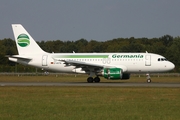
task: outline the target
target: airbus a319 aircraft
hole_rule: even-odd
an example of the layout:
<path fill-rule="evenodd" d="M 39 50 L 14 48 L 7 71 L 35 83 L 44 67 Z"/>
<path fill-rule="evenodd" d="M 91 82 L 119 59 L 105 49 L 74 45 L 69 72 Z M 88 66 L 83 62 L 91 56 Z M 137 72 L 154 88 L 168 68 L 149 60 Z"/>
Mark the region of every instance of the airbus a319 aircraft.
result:
<path fill-rule="evenodd" d="M 90 83 L 95 82 L 100 82 L 99 75 L 110 80 L 122 80 L 129 79 L 131 73 L 144 73 L 148 74 L 147 81 L 149 83 L 151 82 L 150 73 L 156 73 L 169 71 L 174 69 L 175 65 L 164 57 L 160 55 L 146 52 L 147 53 L 73 53 L 48 53 L 42 50 L 36 42 L 31 36 L 24 28 L 21 24 L 12 24 L 12 27 L 15 39 L 18 52 L 18 55 L 14 55 L 8 56 L 9 60 L 15 62 L 26 65 L 28 65 L 44 69 L 44 70 L 48 70 L 67 73 L 84 73 L 89 75 L 86 81 Z"/>

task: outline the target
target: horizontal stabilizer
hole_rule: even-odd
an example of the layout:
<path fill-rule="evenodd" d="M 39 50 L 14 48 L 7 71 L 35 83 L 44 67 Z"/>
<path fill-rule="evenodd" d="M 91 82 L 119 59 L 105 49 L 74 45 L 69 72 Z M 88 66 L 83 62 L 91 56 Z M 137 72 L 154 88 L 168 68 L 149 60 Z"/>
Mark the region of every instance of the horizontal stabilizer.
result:
<path fill-rule="evenodd" d="M 6 55 L 6 57 L 13 58 L 21 59 L 26 60 L 32 60 L 32 58 L 27 57 L 19 55 Z"/>

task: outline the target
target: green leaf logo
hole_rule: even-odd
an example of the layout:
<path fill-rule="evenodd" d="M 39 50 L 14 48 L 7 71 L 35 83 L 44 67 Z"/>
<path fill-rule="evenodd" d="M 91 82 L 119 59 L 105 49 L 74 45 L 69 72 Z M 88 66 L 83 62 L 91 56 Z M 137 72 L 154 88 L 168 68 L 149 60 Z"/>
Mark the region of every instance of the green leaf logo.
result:
<path fill-rule="evenodd" d="M 17 39 L 18 43 L 19 46 L 24 47 L 28 46 L 30 44 L 30 40 L 28 36 L 29 35 L 24 34 L 20 34 Z"/>

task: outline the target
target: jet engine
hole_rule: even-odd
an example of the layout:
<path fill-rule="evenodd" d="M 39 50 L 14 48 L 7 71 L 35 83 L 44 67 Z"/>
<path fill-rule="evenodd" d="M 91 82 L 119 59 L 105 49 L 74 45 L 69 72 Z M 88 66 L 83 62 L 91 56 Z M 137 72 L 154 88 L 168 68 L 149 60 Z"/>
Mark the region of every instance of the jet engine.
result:
<path fill-rule="evenodd" d="M 120 68 L 104 68 L 101 73 L 97 74 L 101 76 L 102 76 L 107 79 L 115 80 L 118 79 L 129 79 L 130 78 L 130 74 L 126 73 L 123 73 L 123 70 Z"/>

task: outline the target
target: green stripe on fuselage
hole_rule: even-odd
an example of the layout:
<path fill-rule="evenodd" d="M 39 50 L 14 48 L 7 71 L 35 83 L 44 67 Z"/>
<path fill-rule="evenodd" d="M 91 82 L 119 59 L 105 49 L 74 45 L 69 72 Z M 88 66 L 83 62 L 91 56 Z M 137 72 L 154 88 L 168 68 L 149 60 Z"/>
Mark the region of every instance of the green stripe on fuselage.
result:
<path fill-rule="evenodd" d="M 58 56 L 54 56 L 57 58 L 108 58 L 109 55 L 56 55 Z"/>

